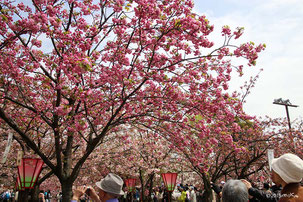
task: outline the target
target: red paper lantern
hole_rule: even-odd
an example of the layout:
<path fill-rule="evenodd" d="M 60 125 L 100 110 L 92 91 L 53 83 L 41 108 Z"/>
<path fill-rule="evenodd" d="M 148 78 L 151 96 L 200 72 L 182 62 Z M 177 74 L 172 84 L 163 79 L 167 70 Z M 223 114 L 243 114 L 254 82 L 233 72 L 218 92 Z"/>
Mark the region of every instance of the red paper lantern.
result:
<path fill-rule="evenodd" d="M 22 191 L 25 189 L 21 187 L 21 182 L 18 174 L 16 183 L 15 188 L 17 191 Z"/>
<path fill-rule="evenodd" d="M 22 160 L 21 158 L 21 163 L 18 167 L 18 173 L 17 182 L 18 184 L 18 179 L 19 177 L 21 191 L 23 189 L 29 189 L 33 188 L 36 182 L 41 171 L 42 167 L 44 163 L 41 159 L 33 158 L 23 158 Z"/>
<path fill-rule="evenodd" d="M 164 182 L 164 184 L 168 192 L 173 192 L 175 188 L 176 185 L 177 173 L 162 173 L 161 175 Z"/>
<path fill-rule="evenodd" d="M 136 179 L 130 178 L 131 179 L 126 179 L 125 182 L 125 184 L 128 190 L 128 192 L 132 192 L 136 189 L 135 188 Z"/>

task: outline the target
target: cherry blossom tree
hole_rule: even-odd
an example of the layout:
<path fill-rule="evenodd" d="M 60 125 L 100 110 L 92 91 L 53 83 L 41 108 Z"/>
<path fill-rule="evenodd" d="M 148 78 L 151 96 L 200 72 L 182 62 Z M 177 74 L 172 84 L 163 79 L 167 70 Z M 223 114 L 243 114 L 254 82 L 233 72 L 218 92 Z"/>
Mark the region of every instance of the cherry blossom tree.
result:
<path fill-rule="evenodd" d="M 287 152 L 294 153 L 301 156 L 302 131 L 299 123 L 294 124 L 292 131 L 289 131 L 288 124 L 286 119 L 273 119 L 269 118 L 257 120 L 258 119 L 252 117 L 250 120 L 237 119 L 237 124 L 239 127 L 237 131 L 233 130 L 225 130 L 220 132 L 230 136 L 232 143 L 225 142 L 217 138 L 217 147 L 213 146 L 212 145 L 210 154 L 208 157 L 208 162 L 203 164 L 199 163 L 195 163 L 200 159 L 194 158 L 201 152 L 201 147 L 196 146 L 192 147 L 193 143 L 188 144 L 188 146 L 183 148 L 182 151 L 187 160 L 192 164 L 188 167 L 198 174 L 199 174 L 203 182 L 205 190 L 205 196 L 210 201 L 211 189 L 211 183 L 216 183 L 222 180 L 227 180 L 231 178 L 236 179 L 248 179 L 254 182 L 262 182 L 271 180 L 270 176 L 269 165 L 267 154 L 268 149 L 274 149 L 275 157 L 277 157 Z M 204 144 L 211 144 L 210 139 L 201 139 L 192 141 L 199 145 Z M 210 127 L 211 132 L 216 132 L 217 126 L 212 128 Z M 190 133 L 190 136 L 194 136 L 196 133 Z"/>
<path fill-rule="evenodd" d="M 285 153 L 292 153 L 296 154 L 302 158 L 303 157 L 302 152 L 302 142 L 303 138 L 302 133 L 302 121 L 298 120 L 295 120 L 292 124 L 292 129 L 289 129 L 288 122 L 286 118 L 279 118 L 273 119 L 269 117 L 265 117 L 267 118 L 262 121 L 271 129 L 269 130 L 264 130 L 272 136 L 272 138 L 270 144 L 270 148 L 275 150 L 275 157 L 279 157 L 281 155 Z"/>
<path fill-rule="evenodd" d="M 303 157 L 301 152 L 302 148 L 302 130 L 300 126 L 301 125 L 299 121 L 295 121 L 293 129 L 290 131 L 288 126 L 288 122 L 286 118 L 284 119 L 280 118 L 274 119 L 267 117 L 260 120 L 260 125 L 262 133 L 258 135 L 254 132 L 251 139 L 247 141 L 247 145 L 248 151 L 247 155 L 241 158 L 237 158 L 237 161 L 234 161 L 234 165 L 236 169 L 236 175 L 239 179 L 246 178 L 256 183 L 261 182 L 267 181 L 267 182 L 271 181 L 271 172 L 269 169 L 269 164 L 267 154 L 267 149 L 272 149 L 276 158 L 286 153 L 293 153 L 301 157 Z"/>
<path fill-rule="evenodd" d="M 198 163 L 207 163 L 208 153 L 215 144 L 217 137 L 212 138 L 207 126 L 213 122 L 213 117 L 222 120 L 219 124 L 233 123 L 236 115 L 232 112 L 242 107 L 226 91 L 233 70 L 243 73 L 244 64 L 237 67 L 232 66 L 230 59 L 240 57 L 248 60 L 248 66 L 254 66 L 258 55 L 264 48 L 264 44 L 256 45 L 251 42 L 236 45 L 231 43 L 233 39 L 237 39 L 243 34 L 243 27 L 232 31 L 227 25 L 222 28 L 224 43 L 218 47 L 206 38 L 214 29 L 205 16 L 199 16 L 192 11 L 193 2 L 186 0 L 123 0 L 111 1 L 105 0 L 95 1 L 63 0 L 59 1 L 33 0 L 28 4 L 3 0 L 0 4 L 0 49 L 2 57 L 0 59 L 0 113 L 1 123 L 14 130 L 33 152 L 40 156 L 46 164 L 58 178 L 62 187 L 63 201 L 70 201 L 72 194 L 72 185 L 86 160 L 100 144 L 106 135 L 116 131 L 125 124 L 136 125 L 160 132 L 176 146 L 182 141 L 186 143 L 182 131 L 192 128 L 190 122 L 195 120 L 196 116 L 202 114 L 203 118 L 195 126 L 199 133 L 200 138 L 207 138 L 213 143 L 205 146 L 203 150 L 207 155 L 200 154 Z M 46 145 L 44 151 L 38 147 L 41 137 Z M 220 138 L 229 139 L 222 133 Z"/>
<path fill-rule="evenodd" d="M 110 172 L 117 173 L 124 179 L 135 178 L 138 186 L 140 187 L 141 193 L 145 193 L 147 189 L 149 194 L 148 196 L 142 195 L 142 200 L 146 200 L 146 196 L 150 198 L 150 193 L 152 193 L 152 188 L 161 184 L 161 172 L 169 171 L 172 172 L 180 172 L 180 164 L 183 162 L 178 162 L 178 159 L 171 157 L 176 155 L 175 154 L 169 142 L 159 135 L 145 129 L 127 127 L 114 134 L 109 134 L 105 137 L 104 141 L 100 147 L 96 148 L 95 152 L 89 157 L 82 167 L 81 171 L 77 180 L 75 183 L 79 185 L 84 184 L 89 184 L 99 180 Z M 92 173 L 96 173 L 92 177 Z"/>

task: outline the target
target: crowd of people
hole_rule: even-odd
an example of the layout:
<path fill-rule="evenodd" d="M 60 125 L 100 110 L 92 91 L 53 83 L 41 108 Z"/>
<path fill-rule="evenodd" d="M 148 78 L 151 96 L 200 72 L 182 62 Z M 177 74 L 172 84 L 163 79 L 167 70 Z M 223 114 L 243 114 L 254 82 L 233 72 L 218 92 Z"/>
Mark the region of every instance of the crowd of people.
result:
<path fill-rule="evenodd" d="M 11 189 L 7 189 L 5 190 L 1 190 L 0 197 L 0 201 L 3 202 L 1 201 L 6 202 L 13 201 L 15 198 L 15 192 Z"/>
<path fill-rule="evenodd" d="M 217 191 L 216 192 L 219 197 L 219 201 L 226 202 L 303 202 L 303 188 L 302 184 L 303 172 L 303 160 L 296 155 L 288 153 L 273 160 L 271 164 L 272 170 L 271 178 L 273 183 L 276 185 L 270 187 L 268 183 L 264 183 L 263 190 L 260 190 L 252 186 L 250 182 L 244 179 L 239 180 L 235 179 L 229 180 L 223 187 L 220 191 L 217 186 L 213 185 L 213 189 Z"/>
<path fill-rule="evenodd" d="M 223 202 L 303 202 L 303 189 L 302 185 L 303 171 L 303 160 L 296 155 L 288 153 L 274 159 L 271 163 L 272 171 L 271 180 L 276 185 L 271 187 L 266 182 L 264 185 L 264 189 L 260 190 L 252 186 L 250 182 L 244 179 L 230 179 L 220 187 L 214 184 L 211 186 L 217 195 L 213 200 Z M 74 195 L 73 202 L 80 201 L 80 197 L 86 194 L 95 201 L 110 202 L 117 202 L 123 200 L 124 193 L 122 189 L 123 187 L 123 180 L 118 176 L 114 174 L 110 174 L 96 184 L 98 188 L 97 193 L 92 187 L 82 187 L 79 189 L 74 190 Z M 181 185 L 176 187 L 180 194 L 173 196 L 173 200 L 180 202 L 196 202 L 202 200 L 203 202 L 203 198 L 197 197 L 197 190 L 192 186 L 183 186 Z M 152 194 L 152 198 L 154 202 L 162 201 L 166 202 L 168 198 L 165 195 L 165 191 L 155 188 Z M 134 201 L 139 200 L 135 196 Z M 90 192 L 87 194 L 87 189 Z"/>
<path fill-rule="evenodd" d="M 61 202 L 63 201 L 59 199 L 62 198 L 62 194 L 58 194 L 57 196 L 52 196 L 51 191 L 49 190 L 45 191 L 41 190 L 39 194 L 39 200 L 42 202 Z M 2 190 L 0 194 L 0 202 L 14 202 L 18 200 L 18 192 L 16 192 L 12 189 L 6 189 L 6 191 L 4 191 Z"/>
<path fill-rule="evenodd" d="M 264 183 L 262 189 L 257 188 L 250 182 L 244 179 L 229 179 L 226 183 L 222 180 L 220 184 L 211 184 L 213 196 L 213 202 L 303 202 L 303 188 L 302 184 L 303 172 L 303 160 L 296 155 L 288 153 L 273 160 L 271 164 L 272 170 L 271 180 L 275 184 L 271 187 L 269 183 Z M 73 198 L 71 202 L 85 202 L 89 201 L 100 202 L 137 202 L 142 201 L 141 193 L 139 188 L 136 188 L 135 191 L 128 193 L 125 189 L 124 183 L 121 177 L 110 172 L 105 178 L 95 183 L 95 189 L 91 186 L 84 186 L 78 187 L 73 190 Z M 152 189 L 149 200 L 155 202 L 166 202 L 170 201 L 181 202 L 204 202 L 204 194 L 203 190 L 198 190 L 195 186 L 186 184 L 178 184 L 175 190 L 171 194 L 167 192 L 163 184 Z M 62 202 L 62 192 L 52 197 L 50 190 L 46 191 L 42 191 L 39 195 L 40 201 L 45 202 Z M 0 197 L 0 201 L 10 202 L 11 201 L 15 201 L 15 196 L 13 190 L 2 190 Z"/>

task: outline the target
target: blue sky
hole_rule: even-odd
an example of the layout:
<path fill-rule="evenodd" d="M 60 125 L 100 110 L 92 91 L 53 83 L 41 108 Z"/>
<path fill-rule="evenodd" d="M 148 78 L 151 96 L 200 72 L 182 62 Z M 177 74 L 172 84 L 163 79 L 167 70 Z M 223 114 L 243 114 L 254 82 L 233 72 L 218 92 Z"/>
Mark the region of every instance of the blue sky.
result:
<path fill-rule="evenodd" d="M 232 28 L 241 27 L 245 27 L 245 32 L 240 42 L 253 41 L 256 43 L 265 43 L 267 46 L 266 50 L 262 52 L 257 62 L 257 66 L 248 70 L 243 78 L 234 80 L 230 88 L 237 90 L 242 85 L 244 81 L 257 74 L 259 69 L 263 68 L 264 70 L 261 74 L 256 86 L 246 100 L 248 101 L 244 106 L 245 111 L 251 115 L 262 116 L 268 115 L 274 118 L 286 116 L 285 107 L 272 104 L 273 100 L 278 98 L 289 99 L 292 104 L 300 105 L 299 108 L 289 108 L 291 120 L 303 118 L 303 95 L 302 91 L 303 85 L 303 58 L 302 54 L 303 46 L 303 0 L 194 0 L 195 6 L 195 12 L 205 15 L 215 27 L 213 39 L 215 43 L 220 41 L 219 36 L 220 30 L 223 25 L 228 25 Z"/>

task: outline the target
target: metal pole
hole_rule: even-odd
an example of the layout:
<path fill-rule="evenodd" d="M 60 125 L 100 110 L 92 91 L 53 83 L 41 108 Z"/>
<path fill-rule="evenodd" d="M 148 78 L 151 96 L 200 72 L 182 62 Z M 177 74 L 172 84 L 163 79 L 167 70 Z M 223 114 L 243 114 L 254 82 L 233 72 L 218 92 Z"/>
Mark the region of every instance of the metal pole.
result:
<path fill-rule="evenodd" d="M 289 129 L 291 132 L 291 126 L 289 113 L 288 109 L 288 105 L 285 105 L 287 117 Z"/>
<path fill-rule="evenodd" d="M 292 133 L 290 119 L 288 108 L 288 106 L 293 107 L 298 107 L 298 105 L 296 105 L 290 104 L 292 103 L 288 100 L 290 99 L 284 100 L 281 98 L 277 99 L 275 99 L 273 103 L 274 104 L 283 105 L 285 106 L 288 123 L 289 129 L 289 131 L 292 136 Z M 293 138 L 294 150 L 296 154 L 296 141 L 294 136 Z"/>
<path fill-rule="evenodd" d="M 168 197 L 168 202 L 171 202 L 172 194 L 171 190 L 170 192 L 169 190 Z"/>
<path fill-rule="evenodd" d="M 273 103 L 273 104 L 284 105 L 286 110 L 287 120 L 288 120 L 288 124 L 290 132 L 291 132 L 291 127 L 290 118 L 289 114 L 288 107 L 298 107 L 298 105 L 294 105 L 290 103 L 289 99 L 285 100 L 284 100 L 281 98 L 277 99 L 275 99 Z"/>

